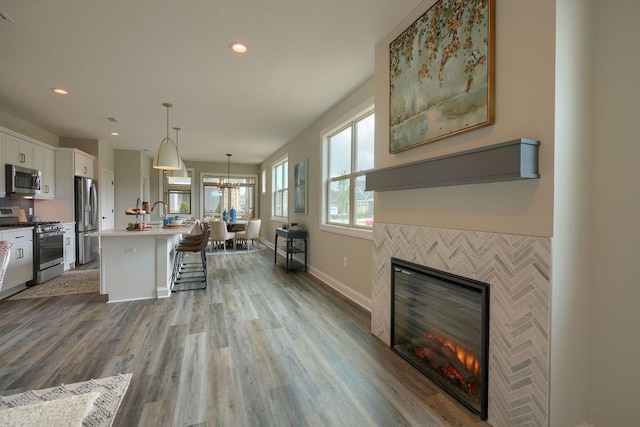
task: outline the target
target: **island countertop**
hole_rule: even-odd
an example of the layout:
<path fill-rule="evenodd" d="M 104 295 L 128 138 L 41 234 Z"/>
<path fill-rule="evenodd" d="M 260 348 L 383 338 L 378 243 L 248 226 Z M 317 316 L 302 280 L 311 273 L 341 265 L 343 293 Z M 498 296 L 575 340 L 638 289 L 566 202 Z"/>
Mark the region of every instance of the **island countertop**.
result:
<path fill-rule="evenodd" d="M 151 226 L 142 231 L 136 230 L 129 231 L 124 228 L 117 228 L 92 233 L 88 236 L 99 237 L 120 237 L 124 236 L 128 237 L 143 236 L 151 236 L 166 235 L 185 234 L 190 233 L 193 229 L 196 223 L 192 223 L 179 226 L 164 227 L 160 224 Z"/>

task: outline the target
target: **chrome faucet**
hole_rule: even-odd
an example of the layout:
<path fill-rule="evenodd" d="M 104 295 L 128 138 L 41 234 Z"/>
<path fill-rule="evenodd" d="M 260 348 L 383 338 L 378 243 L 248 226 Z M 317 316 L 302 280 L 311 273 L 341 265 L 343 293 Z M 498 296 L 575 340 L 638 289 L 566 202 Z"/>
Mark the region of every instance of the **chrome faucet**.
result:
<path fill-rule="evenodd" d="M 152 206 L 150 212 L 153 212 L 157 204 L 161 203 L 164 207 L 166 211 L 167 209 L 167 207 L 165 202 L 161 201 L 156 201 Z"/>

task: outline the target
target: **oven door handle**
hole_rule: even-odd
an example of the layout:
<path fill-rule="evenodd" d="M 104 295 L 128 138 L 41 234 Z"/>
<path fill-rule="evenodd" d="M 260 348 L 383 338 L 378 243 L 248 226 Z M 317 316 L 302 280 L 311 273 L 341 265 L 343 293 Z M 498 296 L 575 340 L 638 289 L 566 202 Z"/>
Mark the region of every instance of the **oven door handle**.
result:
<path fill-rule="evenodd" d="M 55 231 L 51 232 L 45 232 L 37 233 L 37 235 L 41 237 L 43 236 L 47 237 L 56 236 L 64 236 L 64 231 Z"/>

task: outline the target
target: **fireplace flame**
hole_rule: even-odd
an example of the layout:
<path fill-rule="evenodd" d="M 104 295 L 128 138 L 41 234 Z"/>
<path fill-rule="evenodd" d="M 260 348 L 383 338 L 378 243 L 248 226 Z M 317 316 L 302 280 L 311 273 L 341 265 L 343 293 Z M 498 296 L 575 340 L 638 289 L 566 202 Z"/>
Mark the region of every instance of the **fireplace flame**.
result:
<path fill-rule="evenodd" d="M 428 334 L 427 338 L 439 340 L 443 345 L 448 347 L 455 352 L 457 357 L 466 367 L 469 372 L 476 376 L 480 375 L 480 362 L 477 356 L 462 346 L 453 342 L 438 336 L 434 334 Z"/>
<path fill-rule="evenodd" d="M 434 368 L 439 370 L 447 377 L 461 385 L 469 393 L 473 393 L 478 387 L 478 380 L 480 372 L 480 361 L 477 356 L 460 345 L 434 334 L 428 334 L 423 338 L 419 338 L 412 340 L 413 350 L 416 355 L 420 357 L 428 364 Z"/>

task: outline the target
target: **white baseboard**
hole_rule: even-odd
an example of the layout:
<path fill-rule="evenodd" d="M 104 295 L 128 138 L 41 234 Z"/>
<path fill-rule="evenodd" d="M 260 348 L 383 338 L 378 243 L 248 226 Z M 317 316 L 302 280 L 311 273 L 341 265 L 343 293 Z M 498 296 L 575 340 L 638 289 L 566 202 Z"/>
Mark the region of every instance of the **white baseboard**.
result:
<path fill-rule="evenodd" d="M 332 277 L 310 266 L 309 267 L 309 273 L 316 277 L 318 279 L 344 296 L 360 306 L 369 312 L 371 312 L 372 301 L 370 297 L 367 297 L 355 291 L 343 283 L 336 280 Z"/>
<path fill-rule="evenodd" d="M 370 297 L 365 296 L 355 291 L 343 283 L 326 274 L 310 265 L 308 265 L 308 272 L 321 281 L 347 298 L 360 306 L 369 312 L 371 312 L 372 301 Z M 273 250 L 274 246 L 270 241 L 262 241 L 263 244 Z"/>

